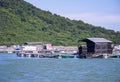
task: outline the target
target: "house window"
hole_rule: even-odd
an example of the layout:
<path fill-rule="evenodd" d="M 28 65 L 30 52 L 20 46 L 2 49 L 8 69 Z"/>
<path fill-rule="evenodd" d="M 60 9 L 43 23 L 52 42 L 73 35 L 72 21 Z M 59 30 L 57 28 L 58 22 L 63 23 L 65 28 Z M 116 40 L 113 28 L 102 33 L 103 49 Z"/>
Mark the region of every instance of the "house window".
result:
<path fill-rule="evenodd" d="M 107 49 L 107 45 L 102 45 L 102 49 Z"/>
<path fill-rule="evenodd" d="M 107 51 L 105 50 L 103 51 L 101 52 L 103 53 L 107 53 Z"/>
<path fill-rule="evenodd" d="M 101 48 L 100 45 L 96 45 L 96 49 L 100 49 Z"/>

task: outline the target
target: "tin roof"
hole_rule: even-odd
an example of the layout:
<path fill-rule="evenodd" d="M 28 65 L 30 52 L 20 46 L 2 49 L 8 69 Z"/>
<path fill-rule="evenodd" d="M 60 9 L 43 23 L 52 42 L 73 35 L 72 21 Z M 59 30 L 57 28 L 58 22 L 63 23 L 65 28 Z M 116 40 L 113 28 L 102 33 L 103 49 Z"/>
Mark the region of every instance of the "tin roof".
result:
<path fill-rule="evenodd" d="M 104 38 L 86 38 L 89 40 L 96 43 L 97 42 L 113 42 Z"/>
<path fill-rule="evenodd" d="M 40 42 L 27 42 L 23 44 L 32 45 L 42 45 L 44 43 Z"/>

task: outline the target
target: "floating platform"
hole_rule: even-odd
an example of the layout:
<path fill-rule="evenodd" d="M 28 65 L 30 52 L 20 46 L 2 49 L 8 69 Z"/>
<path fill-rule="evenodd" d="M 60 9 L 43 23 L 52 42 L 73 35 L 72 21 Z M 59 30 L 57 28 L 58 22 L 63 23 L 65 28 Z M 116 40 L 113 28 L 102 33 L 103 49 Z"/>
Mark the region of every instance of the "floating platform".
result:
<path fill-rule="evenodd" d="M 32 58 L 30 57 L 42 58 L 48 57 L 52 57 L 52 55 L 51 54 L 47 54 L 47 55 L 43 53 L 17 53 L 17 56 L 21 57 L 25 57 Z"/>

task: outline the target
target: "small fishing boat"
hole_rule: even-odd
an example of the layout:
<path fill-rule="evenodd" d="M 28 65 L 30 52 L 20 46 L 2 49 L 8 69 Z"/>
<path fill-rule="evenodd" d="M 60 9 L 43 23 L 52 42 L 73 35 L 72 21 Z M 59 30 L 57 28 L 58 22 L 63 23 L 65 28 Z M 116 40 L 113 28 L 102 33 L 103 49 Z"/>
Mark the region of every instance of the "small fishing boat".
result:
<path fill-rule="evenodd" d="M 113 54 L 108 57 L 110 58 L 120 58 L 120 53 L 118 54 Z"/>
<path fill-rule="evenodd" d="M 113 54 L 109 55 L 109 58 L 120 58 L 120 52 L 114 52 Z"/>
<path fill-rule="evenodd" d="M 57 59 L 64 58 L 77 58 L 76 55 L 63 54 L 57 54 L 59 55 L 55 55 L 51 58 L 59 58 Z"/>
<path fill-rule="evenodd" d="M 74 58 L 74 55 L 62 55 L 62 58 Z"/>

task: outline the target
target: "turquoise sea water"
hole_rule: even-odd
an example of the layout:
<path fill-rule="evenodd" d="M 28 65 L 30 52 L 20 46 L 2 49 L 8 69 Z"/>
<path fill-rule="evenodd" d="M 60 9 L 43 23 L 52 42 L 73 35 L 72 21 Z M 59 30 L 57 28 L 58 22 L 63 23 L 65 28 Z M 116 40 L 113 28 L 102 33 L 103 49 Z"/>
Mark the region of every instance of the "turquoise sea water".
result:
<path fill-rule="evenodd" d="M 64 59 L 46 58 L 25 58 L 17 57 L 16 54 L 0 54 L 0 82 L 120 82 L 120 60 L 119 58 L 99 59 Z"/>

